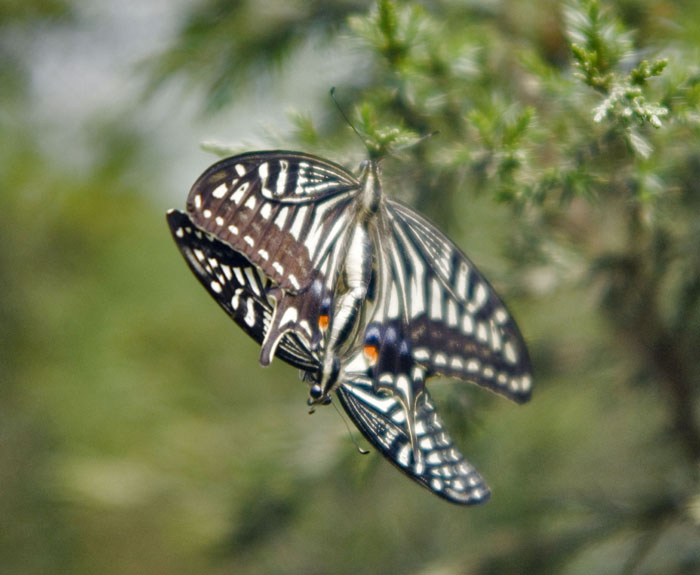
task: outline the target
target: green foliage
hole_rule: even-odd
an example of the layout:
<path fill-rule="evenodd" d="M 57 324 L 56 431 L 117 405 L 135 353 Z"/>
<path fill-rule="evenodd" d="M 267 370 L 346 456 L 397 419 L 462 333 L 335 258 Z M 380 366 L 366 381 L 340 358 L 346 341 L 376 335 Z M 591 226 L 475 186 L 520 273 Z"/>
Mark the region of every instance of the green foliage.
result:
<path fill-rule="evenodd" d="M 569 36 L 571 40 L 571 49 L 576 65 L 582 71 L 578 74 L 592 87 L 606 94 L 610 92 L 615 81 L 615 70 L 621 61 L 631 55 L 633 49 L 630 34 L 625 31 L 620 21 L 613 17 L 610 10 L 601 9 L 600 3 L 596 0 L 586 0 L 574 5 L 567 11 Z"/>
<path fill-rule="evenodd" d="M 569 9 L 568 16 L 572 55 L 579 71 L 577 75 L 588 85 L 600 92 L 606 98 L 594 109 L 594 122 L 600 122 L 605 118 L 610 126 L 617 127 L 624 133 L 627 142 L 635 152 L 646 159 L 651 153 L 651 146 L 634 128 L 647 123 L 656 128 L 662 127 L 660 118 L 668 114 L 668 109 L 661 105 L 648 102 L 643 91 L 650 78 L 660 76 L 667 64 L 666 59 L 658 59 L 650 63 L 644 60 L 624 76 L 618 69 L 625 60 L 634 57 L 630 35 L 624 32 L 621 23 L 610 15 L 609 11 L 602 10 L 597 0 L 582 2 L 581 7 Z"/>
<path fill-rule="evenodd" d="M 6 39 L 40 21 L 45 28 L 81 26 L 65 4 L 25 4 L 0 15 L 0 77 L 16 89 L 0 90 L 0 275 L 0 569 L 4 573 L 353 573 L 361 572 L 463 573 L 694 573 L 700 569 L 700 433 L 698 427 L 700 354 L 700 76 L 697 65 L 699 9 L 690 3 L 650 0 L 612 3 L 508 0 L 503 2 L 399 1 L 269 2 L 195 2 L 184 16 L 174 44 L 146 64 L 154 103 L 159 85 L 184 78 L 206 97 L 208 111 L 230 106 L 305 49 L 341 48 L 361 53 L 364 65 L 335 94 L 372 154 L 383 158 L 386 191 L 427 213 L 458 242 L 505 297 L 529 341 L 535 367 L 535 397 L 523 408 L 465 385 L 436 381 L 430 387 L 458 443 L 489 480 L 495 494 L 488 506 L 467 510 L 442 503 L 401 476 L 376 455 L 357 455 L 342 422 L 330 408 L 305 415 L 305 393 L 293 370 L 277 362 L 267 371 L 256 366 L 257 349 L 211 302 L 189 274 L 166 233 L 163 197 L 150 195 L 172 166 L 149 152 L 162 135 L 136 129 L 137 117 L 93 124 L 89 159 L 80 169 L 48 152 L 29 95 L 30 65 Z M 359 143 L 329 99 L 323 112 L 292 101 L 294 129 L 284 147 L 315 151 L 335 159 L 349 157 Z M 184 182 L 170 200 L 181 206 L 189 182 Z M 224 146 L 207 145 L 218 154 L 230 153 Z"/>
<path fill-rule="evenodd" d="M 290 52 L 302 45 L 304 40 L 315 35 L 326 37 L 333 32 L 349 13 L 366 5 L 365 0 L 344 0 L 330 3 L 319 0 L 292 2 L 276 0 L 261 3 L 255 0 L 231 2 L 227 0 L 207 0 L 190 13 L 183 25 L 177 43 L 146 65 L 151 75 L 150 92 L 154 91 L 175 74 L 185 70 L 196 88 L 206 86 L 208 107 L 216 110 L 231 101 L 237 90 L 251 83 L 263 67 L 273 64 L 279 66 Z"/>
<path fill-rule="evenodd" d="M 0 7 L 0 22 L 5 25 L 9 24 L 28 23 L 36 24 L 39 21 L 46 19 L 62 19 L 68 17 L 71 11 L 69 3 L 63 0 L 4 0 Z"/>

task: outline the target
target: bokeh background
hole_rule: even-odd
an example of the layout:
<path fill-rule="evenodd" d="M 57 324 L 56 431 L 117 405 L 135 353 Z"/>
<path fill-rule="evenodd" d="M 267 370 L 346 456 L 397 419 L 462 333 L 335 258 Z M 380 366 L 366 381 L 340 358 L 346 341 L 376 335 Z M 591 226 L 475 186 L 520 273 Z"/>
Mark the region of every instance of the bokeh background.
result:
<path fill-rule="evenodd" d="M 526 1 L 223 0 L 136 1 L 6 0 L 0 3 L 0 572 L 4 574 L 367 573 L 461 574 L 589 573 L 700 574 L 698 384 L 700 369 L 700 4 L 688 0 Z M 290 148 L 314 152 L 354 169 L 368 154 L 327 97 L 330 86 L 370 145 L 392 149 L 437 130 L 439 134 L 385 158 L 386 191 L 425 212 L 465 250 L 508 301 L 529 343 L 535 368 L 535 395 L 522 407 L 465 384 L 437 380 L 430 385 L 456 442 L 487 479 L 494 493 L 488 505 L 465 509 L 445 503 L 401 476 L 377 454 L 359 455 L 339 414 L 331 407 L 307 415 L 305 388 L 294 370 L 278 361 L 266 370 L 257 365 L 258 348 L 218 309 L 190 274 L 170 238 L 163 214 L 168 207 L 182 207 L 191 182 L 225 149 Z"/>

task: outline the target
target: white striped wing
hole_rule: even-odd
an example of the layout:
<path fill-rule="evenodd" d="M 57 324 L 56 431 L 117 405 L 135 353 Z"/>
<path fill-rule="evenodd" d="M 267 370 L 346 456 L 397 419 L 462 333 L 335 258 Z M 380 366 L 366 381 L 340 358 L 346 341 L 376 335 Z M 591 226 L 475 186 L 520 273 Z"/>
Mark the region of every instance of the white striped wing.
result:
<path fill-rule="evenodd" d="M 293 293 L 301 291 L 311 285 L 329 252 L 339 241 L 353 213 L 350 207 L 360 188 L 359 181 L 341 167 L 312 156 L 292 152 L 274 151 L 245 154 L 222 160 L 205 171 L 192 187 L 187 200 L 187 210 L 193 222 L 246 256 L 282 289 Z"/>
<path fill-rule="evenodd" d="M 233 250 L 226 244 L 198 229 L 186 214 L 176 210 L 170 210 L 167 215 L 168 223 L 177 246 L 193 273 L 213 298 L 236 323 L 258 343 L 262 343 L 271 323 L 274 307 L 267 298 L 267 290 L 271 282 L 241 254 Z M 319 366 L 317 361 L 301 340 L 294 333 L 286 333 L 282 339 L 277 350 L 277 356 L 299 369 L 314 370 Z"/>
<path fill-rule="evenodd" d="M 374 321 L 384 321 L 399 318 L 405 322 L 413 359 L 430 373 L 438 373 L 477 383 L 518 402 L 528 401 L 531 391 L 531 366 L 525 343 L 511 315 L 493 288 L 461 250 L 427 220 L 409 208 L 391 200 L 386 200 L 388 228 L 378 234 L 379 252 L 385 254 L 384 305 L 379 307 Z"/>
<path fill-rule="evenodd" d="M 204 172 L 192 187 L 187 200 L 187 210 L 194 224 L 241 253 L 273 282 L 275 289 L 267 293 L 276 303 L 270 326 L 264 337 L 259 360 L 262 365 L 269 365 L 284 334 L 293 332 L 313 351 L 318 350 L 322 337 L 319 324 L 323 310 L 333 296 L 339 273 L 338 256 L 342 254 L 347 237 L 346 230 L 354 214 L 353 201 L 361 189 L 358 180 L 340 166 L 312 156 L 293 152 L 273 151 L 244 154 L 220 161 Z"/>
<path fill-rule="evenodd" d="M 337 396 L 347 413 L 368 441 L 401 471 L 442 498 L 458 504 L 478 504 L 488 500 L 490 493 L 481 476 L 457 449 L 438 416 L 428 391 L 424 390 L 416 400 L 412 420 L 413 430 L 409 427 L 404 406 L 394 394 L 377 392 L 373 381 L 346 381 L 337 391 Z M 407 374 L 396 374 L 396 378 L 407 378 Z"/>

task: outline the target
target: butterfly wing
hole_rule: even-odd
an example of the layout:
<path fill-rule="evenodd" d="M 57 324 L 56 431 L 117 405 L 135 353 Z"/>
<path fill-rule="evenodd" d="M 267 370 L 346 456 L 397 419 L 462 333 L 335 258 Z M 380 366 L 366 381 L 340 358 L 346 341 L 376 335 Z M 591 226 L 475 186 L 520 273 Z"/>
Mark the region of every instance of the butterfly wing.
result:
<path fill-rule="evenodd" d="M 373 231 L 374 250 L 377 260 L 378 291 L 377 302 L 362 332 L 361 350 L 347 359 L 345 378 L 336 392 L 341 404 L 363 434 L 384 456 L 408 476 L 445 499 L 460 504 L 485 502 L 490 493 L 482 478 L 454 446 L 439 417 L 425 385 L 425 378 L 438 373 L 474 382 L 522 403 L 529 398 L 531 381 L 529 356 L 517 326 L 497 294 L 464 254 L 426 219 L 399 203 L 385 199 L 384 211 L 377 217 Z"/>
<path fill-rule="evenodd" d="M 367 439 L 393 464 L 408 476 L 441 497 L 458 504 L 474 504 L 486 501 L 491 493 L 482 478 L 459 451 L 446 431 L 425 385 L 426 370 L 413 360 L 406 324 L 399 320 L 388 320 L 383 323 L 372 322 L 366 328 L 362 346 L 346 359 L 341 385 L 337 388 L 337 397 L 349 416 Z"/>
<path fill-rule="evenodd" d="M 461 250 L 427 220 L 409 208 L 394 201 L 386 200 L 387 231 L 379 237 L 381 252 L 386 253 L 386 304 L 376 312 L 381 316 L 403 317 L 415 362 L 431 373 L 437 373 L 477 383 L 518 402 L 527 401 L 531 394 L 531 364 L 524 341 L 513 318 L 493 288 Z"/>
<path fill-rule="evenodd" d="M 232 319 L 250 336 L 259 343 L 263 341 L 271 322 L 275 307 L 266 296 L 270 281 L 240 253 L 233 250 L 230 246 L 199 229 L 186 214 L 176 210 L 170 210 L 167 214 L 167 220 L 177 246 L 191 270 L 208 292 Z M 319 364 L 312 354 L 294 334 L 288 333 L 282 339 L 276 353 L 278 357 L 298 368 L 306 370 L 316 370 Z"/>
<path fill-rule="evenodd" d="M 314 271 L 319 268 L 331 245 L 335 243 L 343 230 L 342 224 L 332 226 L 329 222 L 345 221 L 349 215 L 348 205 L 359 190 L 359 181 L 341 167 L 313 156 L 291 152 L 273 151 L 239 155 L 218 162 L 205 171 L 192 187 L 187 200 L 187 211 L 195 224 L 242 253 L 271 279 L 284 290 L 295 293 L 309 287 L 315 278 Z"/>
<path fill-rule="evenodd" d="M 348 415 L 369 442 L 387 459 L 405 474 L 437 495 L 454 503 L 469 505 L 487 501 L 491 493 L 482 478 L 456 448 L 437 414 L 432 400 L 427 390 L 423 390 L 415 403 L 411 429 L 406 417 L 405 407 L 396 395 L 377 391 L 371 380 L 359 378 L 355 381 L 347 380 L 336 391 L 336 395 Z M 400 380 L 391 383 L 401 386 L 408 381 L 408 374 L 391 375 Z"/>
<path fill-rule="evenodd" d="M 331 298 L 338 278 L 338 255 L 343 252 L 347 225 L 353 215 L 352 203 L 361 187 L 357 179 L 341 167 L 317 157 L 293 152 L 274 151 L 245 154 L 223 160 L 210 167 L 193 185 L 187 200 L 187 210 L 194 224 L 240 252 L 280 289 L 269 294 L 275 303 L 270 327 L 262 343 L 260 364 L 268 365 L 283 335 L 292 332 L 303 338 L 311 350 L 316 350 L 321 341 L 320 318 L 324 304 Z"/>

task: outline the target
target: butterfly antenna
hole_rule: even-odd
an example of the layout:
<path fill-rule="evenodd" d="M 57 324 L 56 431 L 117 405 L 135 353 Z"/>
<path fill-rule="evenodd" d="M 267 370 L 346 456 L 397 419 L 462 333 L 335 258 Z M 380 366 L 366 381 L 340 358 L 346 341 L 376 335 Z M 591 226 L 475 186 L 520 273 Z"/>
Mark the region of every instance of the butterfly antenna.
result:
<path fill-rule="evenodd" d="M 367 144 L 365 140 L 345 113 L 343 109 L 340 105 L 335 96 L 335 87 L 331 87 L 330 91 L 330 95 L 333 101 L 341 115 L 345 121 L 351 128 L 357 136 L 363 143 L 366 148 Z"/>
<path fill-rule="evenodd" d="M 400 151 L 416 146 L 420 144 L 426 140 L 435 136 L 441 132 L 439 130 L 435 130 L 419 137 L 413 141 L 405 144 L 396 148 L 395 147 L 395 151 Z"/>
<path fill-rule="evenodd" d="M 352 433 L 352 432 L 344 415 L 339 409 L 336 403 L 332 403 L 336 411 L 342 420 L 345 426 L 349 436 L 350 437 L 358 452 L 363 455 L 370 453 L 370 451 L 363 448 L 359 445 Z"/>

